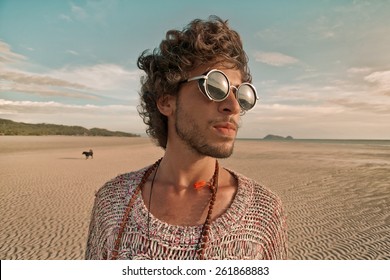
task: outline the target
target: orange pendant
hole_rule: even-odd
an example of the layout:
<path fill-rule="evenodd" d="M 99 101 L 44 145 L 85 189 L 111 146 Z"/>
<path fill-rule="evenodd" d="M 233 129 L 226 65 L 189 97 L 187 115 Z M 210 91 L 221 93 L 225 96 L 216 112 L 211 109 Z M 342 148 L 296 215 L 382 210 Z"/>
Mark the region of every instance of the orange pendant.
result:
<path fill-rule="evenodd" d="M 207 182 L 205 181 L 198 181 L 194 183 L 194 188 L 196 189 L 200 189 L 206 186 L 207 184 Z"/>

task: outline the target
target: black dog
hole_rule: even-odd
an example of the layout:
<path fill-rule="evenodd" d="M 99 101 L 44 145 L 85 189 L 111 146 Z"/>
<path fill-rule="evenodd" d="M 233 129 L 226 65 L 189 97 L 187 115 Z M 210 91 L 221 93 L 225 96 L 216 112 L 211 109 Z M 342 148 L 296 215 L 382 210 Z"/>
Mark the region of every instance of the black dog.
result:
<path fill-rule="evenodd" d="M 82 152 L 83 156 L 84 154 L 87 160 L 88 159 L 90 155 L 93 160 L 93 152 L 91 148 L 88 152 L 86 151 Z"/>

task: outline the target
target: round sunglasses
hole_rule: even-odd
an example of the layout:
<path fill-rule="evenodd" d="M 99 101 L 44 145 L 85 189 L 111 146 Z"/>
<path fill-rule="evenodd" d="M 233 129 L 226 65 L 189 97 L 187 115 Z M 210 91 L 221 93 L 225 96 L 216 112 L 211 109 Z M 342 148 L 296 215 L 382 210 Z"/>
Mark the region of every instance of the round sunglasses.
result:
<path fill-rule="evenodd" d="M 259 98 L 257 94 L 256 88 L 250 83 L 245 82 L 236 87 L 230 84 L 230 82 L 226 74 L 221 71 L 216 69 L 213 69 L 205 73 L 200 76 L 193 77 L 188 79 L 182 82 L 188 82 L 198 80 L 198 86 L 201 92 L 210 100 L 220 102 L 226 99 L 229 95 L 230 89 L 232 88 L 236 98 L 242 110 L 247 111 L 253 108 Z"/>

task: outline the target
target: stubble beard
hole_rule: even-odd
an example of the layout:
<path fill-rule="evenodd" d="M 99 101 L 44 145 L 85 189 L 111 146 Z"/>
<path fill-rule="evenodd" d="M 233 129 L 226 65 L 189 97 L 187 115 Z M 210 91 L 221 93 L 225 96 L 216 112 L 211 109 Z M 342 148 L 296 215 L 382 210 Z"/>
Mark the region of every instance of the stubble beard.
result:
<path fill-rule="evenodd" d="M 175 115 L 175 129 L 177 134 L 182 141 L 187 145 L 189 149 L 196 153 L 200 155 L 213 157 L 216 158 L 227 158 L 231 156 L 233 152 L 234 148 L 234 140 L 227 138 L 215 143 L 209 143 L 211 142 L 196 122 L 194 118 L 179 108 L 181 107 L 178 103 L 177 109 Z M 207 124 L 211 126 L 213 122 L 211 121 Z"/>

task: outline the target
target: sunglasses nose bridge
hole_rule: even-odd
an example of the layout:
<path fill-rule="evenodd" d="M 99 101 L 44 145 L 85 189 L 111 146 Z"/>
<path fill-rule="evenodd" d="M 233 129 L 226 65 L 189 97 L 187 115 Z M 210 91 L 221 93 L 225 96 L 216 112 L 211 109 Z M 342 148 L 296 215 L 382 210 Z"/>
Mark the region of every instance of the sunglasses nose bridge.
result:
<path fill-rule="evenodd" d="M 237 97 L 238 89 L 236 86 L 231 85 L 230 88 L 230 90 L 234 95 L 237 100 L 238 95 Z M 229 93 L 230 95 L 230 92 Z"/>
<path fill-rule="evenodd" d="M 224 105 L 229 107 L 229 111 L 235 112 L 239 112 L 241 107 L 239 103 L 237 93 L 238 93 L 238 89 L 236 86 L 230 85 L 229 90 L 224 100 L 224 102 L 225 104 L 229 104 L 231 105 Z M 231 95 L 232 93 L 233 95 L 233 96 Z"/>

